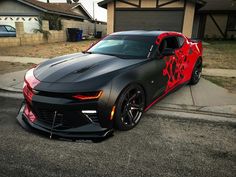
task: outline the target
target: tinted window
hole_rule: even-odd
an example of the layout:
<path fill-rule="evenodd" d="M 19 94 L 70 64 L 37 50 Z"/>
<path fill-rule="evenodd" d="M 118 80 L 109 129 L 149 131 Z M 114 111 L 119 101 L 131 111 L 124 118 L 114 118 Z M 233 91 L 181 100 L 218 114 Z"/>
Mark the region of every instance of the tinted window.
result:
<path fill-rule="evenodd" d="M 164 49 L 168 48 L 172 49 L 176 49 L 180 46 L 178 46 L 178 42 L 176 37 L 170 37 L 163 39 L 159 47 L 159 51 L 161 54 L 164 50 Z"/>
<path fill-rule="evenodd" d="M 10 26 L 5 26 L 7 30 L 7 31 L 11 32 L 15 32 L 15 28 L 14 28 Z"/>
<path fill-rule="evenodd" d="M 155 43 L 155 38 L 154 36 L 150 36 L 130 35 L 111 35 L 102 40 L 90 49 L 88 52 L 103 54 L 112 55 L 125 58 L 135 58 L 133 59 L 140 58 L 147 58 L 148 54 L 149 54 L 150 50 Z"/>
<path fill-rule="evenodd" d="M 179 47 L 182 47 L 185 42 L 185 39 L 182 37 L 178 36 L 177 38 L 179 43 Z"/>
<path fill-rule="evenodd" d="M 7 32 L 6 28 L 4 26 L 0 26 L 0 32 Z"/>

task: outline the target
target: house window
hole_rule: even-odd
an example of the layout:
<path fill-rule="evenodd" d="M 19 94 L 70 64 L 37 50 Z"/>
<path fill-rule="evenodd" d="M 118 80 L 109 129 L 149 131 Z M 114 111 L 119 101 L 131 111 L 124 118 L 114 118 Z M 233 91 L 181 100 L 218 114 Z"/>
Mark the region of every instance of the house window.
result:
<path fill-rule="evenodd" d="M 15 28 L 14 28 L 10 26 L 5 26 L 8 32 L 15 32 L 16 31 Z"/>
<path fill-rule="evenodd" d="M 236 14 L 230 14 L 229 16 L 228 23 L 228 28 L 227 26 L 228 31 L 236 31 Z"/>
<path fill-rule="evenodd" d="M 0 26 L 0 32 L 6 32 L 7 31 L 5 27 L 4 26 Z"/>

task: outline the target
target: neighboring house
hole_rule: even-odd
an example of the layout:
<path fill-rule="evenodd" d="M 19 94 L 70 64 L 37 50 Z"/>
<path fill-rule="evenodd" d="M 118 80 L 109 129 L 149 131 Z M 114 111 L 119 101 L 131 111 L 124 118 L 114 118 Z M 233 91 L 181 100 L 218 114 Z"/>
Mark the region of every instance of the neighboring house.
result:
<path fill-rule="evenodd" d="M 0 25 L 10 25 L 14 27 L 15 27 L 15 22 L 24 22 L 24 26 L 25 32 L 30 33 L 32 33 L 35 28 L 39 28 L 38 19 L 38 18 L 42 13 L 58 15 L 63 19 L 66 20 L 72 20 L 78 22 L 82 22 L 91 23 L 91 27 L 93 22 L 91 15 L 90 17 L 90 15 L 82 5 L 83 4 L 77 3 L 68 4 L 66 3 L 46 3 L 35 0 L 1 0 L 0 3 Z"/>
<path fill-rule="evenodd" d="M 235 34 L 235 25 L 236 21 L 235 17 L 236 9 L 236 4 L 234 5 L 232 0 L 193 0 L 104 0 L 97 4 L 108 10 L 107 30 L 109 34 L 116 31 L 131 30 L 153 30 L 176 31 L 184 33 L 186 36 L 198 38 L 209 37 L 219 37 L 223 38 L 230 37 Z"/>
<path fill-rule="evenodd" d="M 198 10 L 195 16 L 193 31 L 193 36 L 199 38 L 236 38 L 236 1 L 234 0 L 203 0 L 206 2 L 204 6 Z"/>

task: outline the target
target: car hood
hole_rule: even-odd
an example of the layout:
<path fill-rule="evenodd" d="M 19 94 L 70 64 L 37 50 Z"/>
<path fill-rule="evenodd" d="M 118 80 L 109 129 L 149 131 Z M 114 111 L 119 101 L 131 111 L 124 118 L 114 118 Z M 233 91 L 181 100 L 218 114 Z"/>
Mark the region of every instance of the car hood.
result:
<path fill-rule="evenodd" d="M 113 56 L 98 54 L 88 54 L 78 53 L 76 54 L 68 55 L 53 59 L 47 61 L 41 64 L 34 70 L 34 74 L 37 79 L 42 82 L 57 83 L 71 83 L 80 82 L 92 79 L 101 78 L 101 76 L 112 73 L 121 71 L 123 69 L 134 65 L 144 61 L 139 59 L 123 59 Z M 96 81 L 98 80 L 93 80 Z"/>

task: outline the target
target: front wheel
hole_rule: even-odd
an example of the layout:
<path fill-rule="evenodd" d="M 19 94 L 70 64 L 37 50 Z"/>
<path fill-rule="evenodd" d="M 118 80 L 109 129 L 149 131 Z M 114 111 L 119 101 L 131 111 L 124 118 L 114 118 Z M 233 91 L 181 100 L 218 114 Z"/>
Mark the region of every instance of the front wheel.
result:
<path fill-rule="evenodd" d="M 198 83 L 201 77 L 202 73 L 202 59 L 198 59 L 194 67 L 191 78 L 189 83 L 190 85 L 194 85 Z"/>
<path fill-rule="evenodd" d="M 145 105 L 145 95 L 144 91 L 141 86 L 137 85 L 131 85 L 124 90 L 120 96 L 116 105 L 117 105 L 117 109 L 116 110 L 114 124 L 115 122 L 115 127 L 120 130 L 129 130 L 135 127 L 139 122 L 143 113 Z"/>

